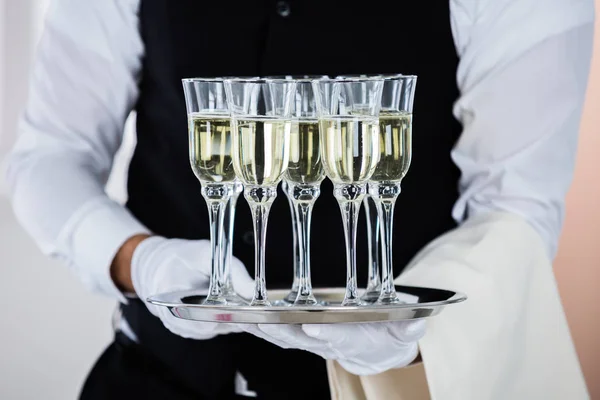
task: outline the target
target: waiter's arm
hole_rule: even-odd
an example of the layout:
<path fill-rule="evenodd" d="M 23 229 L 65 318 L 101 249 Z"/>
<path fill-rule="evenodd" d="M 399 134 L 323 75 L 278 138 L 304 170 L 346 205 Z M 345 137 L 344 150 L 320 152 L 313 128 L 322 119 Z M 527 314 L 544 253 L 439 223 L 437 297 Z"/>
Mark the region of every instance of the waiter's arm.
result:
<path fill-rule="evenodd" d="M 128 238 L 149 232 L 124 207 L 108 198 L 104 188 L 112 166 L 114 156 L 122 141 L 124 124 L 138 96 L 137 79 L 141 66 L 143 47 L 138 28 L 138 0 L 55 0 L 50 7 L 32 76 L 28 103 L 20 125 L 18 141 L 8 160 L 7 177 L 17 218 L 45 253 L 65 261 L 90 289 L 126 301 L 110 276 L 110 264 L 118 250 Z M 128 270 L 123 270 L 124 279 L 126 283 Z"/>
<path fill-rule="evenodd" d="M 432 397 L 454 399 L 551 398 L 585 398 L 585 387 L 579 372 L 551 269 L 563 220 L 565 200 L 574 168 L 579 127 L 591 59 L 594 10 L 592 0 L 574 1 L 477 1 L 478 7 L 467 7 L 471 2 L 451 1 L 453 29 L 460 61 L 457 79 L 461 94 L 454 111 L 464 130 L 451 155 L 461 171 L 460 195 L 452 213 L 459 226 L 431 243 L 418 254 L 396 280 L 397 284 L 446 288 L 466 293 L 469 298 L 466 302 L 449 308 L 429 322 L 427 335 L 419 342 Z"/>
<path fill-rule="evenodd" d="M 506 211 L 519 216 L 532 225 L 546 244 L 549 256 L 554 256 L 562 223 L 565 196 L 571 181 L 577 145 L 578 130 L 590 64 L 594 13 L 592 0 L 553 0 L 540 2 L 535 0 L 483 0 L 475 2 L 452 1 L 452 28 L 460 61 L 457 74 L 460 96 L 453 113 L 463 126 L 463 132 L 452 153 L 452 158 L 461 170 L 460 197 L 452 211 L 458 223 L 491 211 Z"/>

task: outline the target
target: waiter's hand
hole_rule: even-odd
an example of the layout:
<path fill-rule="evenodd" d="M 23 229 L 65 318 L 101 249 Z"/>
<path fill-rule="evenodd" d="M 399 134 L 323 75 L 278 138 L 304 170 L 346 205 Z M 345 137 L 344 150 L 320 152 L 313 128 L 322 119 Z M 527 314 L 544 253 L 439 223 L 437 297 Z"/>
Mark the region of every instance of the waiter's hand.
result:
<path fill-rule="evenodd" d="M 210 241 L 204 240 L 167 239 L 162 237 L 154 236 L 142 240 L 135 248 L 131 262 L 131 280 L 138 297 L 144 301 L 152 295 L 164 292 L 194 289 L 208 289 L 209 285 L 211 268 L 211 250 Z M 220 334 L 242 331 L 236 324 L 220 324 L 185 320 L 174 317 L 166 307 L 155 306 L 145 302 L 151 313 L 160 318 L 167 329 L 180 336 L 193 339 L 208 339 Z M 234 289 L 241 295 L 247 297 L 253 294 L 254 282 L 248 274 L 242 262 L 232 256 L 232 276 Z"/>
<path fill-rule="evenodd" d="M 335 360 L 349 372 L 358 375 L 368 375 L 377 374 L 391 369 L 407 366 L 418 356 L 418 341 L 425 333 L 425 320 L 386 322 L 378 323 L 291 325 L 272 325 L 268 324 L 250 325 L 239 325 L 247 332 L 251 333 L 283 348 L 293 348 L 309 351 L 327 359 Z"/>

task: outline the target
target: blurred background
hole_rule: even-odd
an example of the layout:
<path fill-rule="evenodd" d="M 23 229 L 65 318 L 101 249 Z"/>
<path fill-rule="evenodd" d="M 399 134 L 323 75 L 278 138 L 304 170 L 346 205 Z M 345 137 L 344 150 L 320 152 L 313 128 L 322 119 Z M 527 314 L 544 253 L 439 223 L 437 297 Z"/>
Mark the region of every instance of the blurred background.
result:
<path fill-rule="evenodd" d="M 111 315 L 115 305 L 112 301 L 87 293 L 64 266 L 44 257 L 17 223 L 7 199 L 4 184 L 0 178 L 0 300 L 2 316 L 0 336 L 0 399 L 75 399 L 90 367 L 111 339 Z M 592 399 L 600 399 L 600 266 L 600 160 L 597 156 L 600 145 L 600 34 L 597 28 L 592 72 L 582 124 L 578 158 L 574 182 L 568 197 L 568 209 L 560 249 L 555 264 L 555 271 L 564 305 Z M 26 98 L 29 69 L 42 26 L 48 0 L 0 0 L 0 168 L 15 138 L 17 120 Z M 133 114 L 127 123 L 125 141 L 106 189 L 115 200 L 126 201 L 125 176 L 130 153 L 135 144 L 134 118 Z"/>

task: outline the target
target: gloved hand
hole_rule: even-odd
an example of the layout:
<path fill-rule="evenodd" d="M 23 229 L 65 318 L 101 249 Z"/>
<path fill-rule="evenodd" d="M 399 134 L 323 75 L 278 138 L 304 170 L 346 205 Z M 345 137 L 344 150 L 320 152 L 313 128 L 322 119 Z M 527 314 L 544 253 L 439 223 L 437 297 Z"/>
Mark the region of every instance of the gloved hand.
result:
<path fill-rule="evenodd" d="M 181 319 L 176 317 L 165 307 L 155 306 L 145 301 L 149 296 L 164 292 L 195 289 L 208 289 L 210 280 L 211 266 L 211 246 L 209 240 L 196 240 L 168 239 L 157 236 L 144 239 L 136 248 L 133 254 L 131 265 L 131 272 L 133 285 L 138 297 L 144 301 L 151 313 L 160 318 L 167 329 L 180 336 L 193 339 L 208 339 L 220 334 L 224 334 L 241 331 L 240 327 L 234 324 L 201 322 Z M 232 256 L 232 277 L 234 289 L 243 297 L 251 298 L 253 293 L 254 281 L 248 274 L 242 262 Z"/>
<path fill-rule="evenodd" d="M 390 369 L 404 367 L 411 363 L 418 354 L 418 347 L 417 342 L 425 333 L 425 320 L 372 323 L 340 324 L 273 325 L 269 324 L 249 325 L 239 325 L 242 329 L 281 347 L 306 350 L 327 359 L 337 360 L 340 365 L 349 372 L 356 375 L 369 375 L 381 373 Z"/>

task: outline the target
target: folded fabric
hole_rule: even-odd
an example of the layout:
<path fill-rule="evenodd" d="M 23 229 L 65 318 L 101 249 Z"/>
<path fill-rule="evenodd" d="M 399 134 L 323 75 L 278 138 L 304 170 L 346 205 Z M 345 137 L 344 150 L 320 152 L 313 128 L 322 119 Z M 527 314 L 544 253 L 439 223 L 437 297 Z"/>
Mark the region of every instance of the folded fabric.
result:
<path fill-rule="evenodd" d="M 562 307 L 550 260 L 539 234 L 526 222 L 514 214 L 497 212 L 473 217 L 459 228 L 444 235 L 421 251 L 396 280 L 396 284 L 449 289 L 466 293 L 469 299 L 465 302 L 447 307 L 441 314 L 428 320 L 427 333 L 419 342 L 431 398 L 437 400 L 507 400 L 529 399 L 584 400 L 589 397 Z M 391 380 L 382 385 L 379 375 L 360 377 L 360 385 L 348 377 L 340 378 L 334 363 L 328 363 L 332 389 L 350 382 L 353 390 L 336 397 L 341 400 L 390 398 L 399 382 Z"/>

